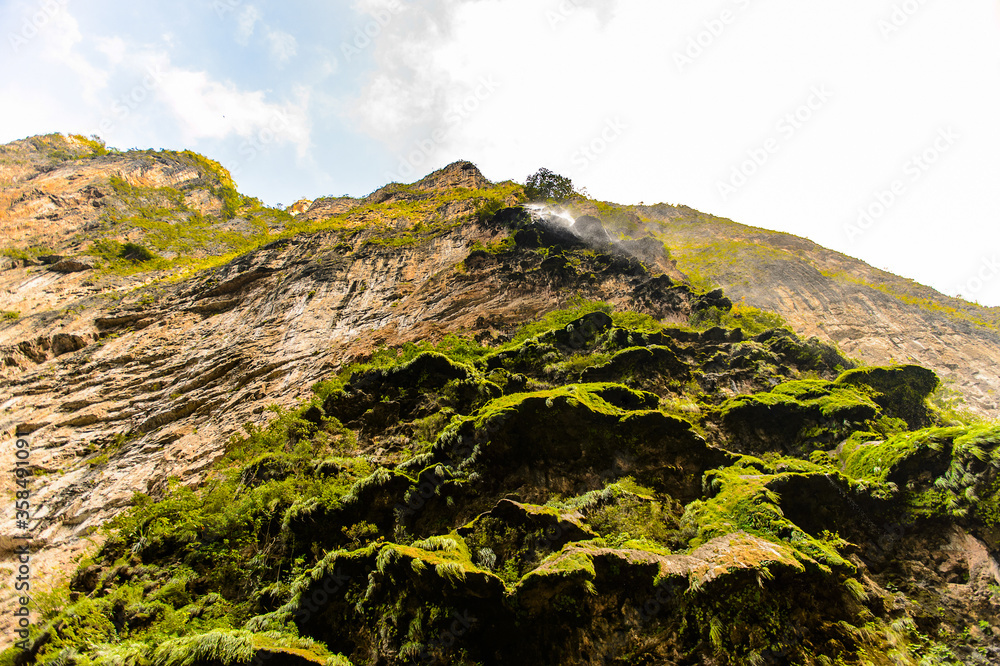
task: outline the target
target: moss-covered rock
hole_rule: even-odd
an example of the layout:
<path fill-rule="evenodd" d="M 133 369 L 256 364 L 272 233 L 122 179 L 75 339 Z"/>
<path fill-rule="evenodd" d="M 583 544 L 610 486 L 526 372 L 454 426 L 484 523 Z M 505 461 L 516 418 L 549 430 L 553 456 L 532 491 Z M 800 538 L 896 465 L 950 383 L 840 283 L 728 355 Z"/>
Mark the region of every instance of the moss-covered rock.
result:
<path fill-rule="evenodd" d="M 481 567 L 495 572 L 511 585 L 537 566 L 542 559 L 571 542 L 591 539 L 597 537 L 578 517 L 545 507 L 524 504 L 504 499 L 488 512 L 481 514 L 468 524 L 458 529 L 457 533 L 464 537 L 474 559 Z"/>
<path fill-rule="evenodd" d="M 468 255 L 469 272 L 490 262 L 524 262 L 522 279 L 546 281 L 562 290 L 580 270 L 609 271 L 634 282 L 637 301 L 652 299 L 645 313 L 615 312 L 605 303 L 583 302 L 522 327 L 494 321 L 497 336 L 459 337 L 379 352 L 314 389 L 317 397 L 234 440 L 198 489 L 173 482 L 160 497 L 137 496 L 95 556 L 72 580 L 70 606 L 46 613 L 50 623 L 16 665 L 223 666 L 257 659 L 283 663 L 464 664 L 881 664 L 918 663 L 943 635 L 961 653 L 963 625 L 982 629 L 996 616 L 990 589 L 1000 537 L 1000 431 L 993 424 L 905 431 L 934 417 L 925 400 L 937 379 L 914 367 L 855 370 L 835 349 L 772 326 L 774 319 L 736 307 L 723 317 L 724 295 L 702 295 L 625 257 L 603 255 L 515 210 L 492 216 L 513 225 L 513 237 Z M 667 327 L 652 314 L 684 320 L 694 303 L 701 308 L 699 328 Z"/>
<path fill-rule="evenodd" d="M 690 380 L 691 374 L 689 366 L 681 360 L 673 350 L 664 346 L 650 346 L 627 349 L 616 354 L 605 364 L 587 368 L 581 375 L 582 382 L 634 381 L 648 380 L 654 377 L 661 379 L 665 378 L 679 382 L 686 382 Z"/>
<path fill-rule="evenodd" d="M 927 400 L 940 384 L 940 380 L 933 371 L 914 365 L 889 367 L 865 368 L 851 370 L 840 376 L 835 382 L 844 386 L 866 387 L 872 391 L 874 399 L 886 415 L 905 420 L 910 429 L 919 429 L 931 425 L 931 415 Z"/>
<path fill-rule="evenodd" d="M 997 480 L 1000 467 L 1000 426 L 986 424 L 966 427 L 933 428 L 897 435 L 882 441 L 849 440 L 839 451 L 839 459 L 845 474 L 861 483 L 872 486 L 882 495 L 894 500 L 905 508 L 909 522 L 919 519 L 956 519 L 991 543 L 997 543 Z"/>
<path fill-rule="evenodd" d="M 866 611 L 854 598 L 858 581 L 805 568 L 791 548 L 747 533 L 738 532 L 713 539 L 688 554 L 673 554 L 652 548 L 607 548 L 595 543 L 569 544 L 521 581 L 515 592 L 523 647 L 514 646 L 514 654 L 523 659 L 535 658 L 542 663 L 683 663 L 695 657 L 722 664 L 805 662 L 813 656 L 809 646 L 829 642 L 824 653 L 850 660 L 861 646 L 849 627 L 860 622 Z M 528 646 L 536 652 L 529 657 Z"/>
<path fill-rule="evenodd" d="M 581 384 L 548 391 L 510 396 L 496 400 L 444 433 L 434 447 L 434 461 L 454 465 L 466 473 L 476 475 L 479 485 L 490 492 L 497 492 L 501 478 L 508 488 L 518 488 L 530 501 L 546 500 L 554 493 L 573 495 L 599 488 L 607 474 L 634 475 L 638 481 L 680 498 L 690 499 L 699 495 L 701 473 L 728 460 L 726 453 L 710 449 L 687 421 L 655 411 L 641 409 L 649 403 L 645 394 L 614 384 Z M 454 451 L 462 451 L 458 459 L 451 457 Z"/>
<path fill-rule="evenodd" d="M 323 412 L 351 427 L 359 429 L 361 435 L 369 438 L 379 434 L 392 433 L 394 426 L 402 425 L 404 434 L 412 436 L 412 422 L 435 414 L 446 408 L 459 413 L 468 413 L 476 407 L 504 393 L 499 386 L 483 378 L 471 367 L 453 361 L 443 354 L 425 351 L 407 363 L 398 367 L 375 369 L 356 374 L 343 389 L 328 396 L 323 403 Z"/>
<path fill-rule="evenodd" d="M 273 624 L 294 623 L 301 634 L 323 642 L 346 654 L 356 663 L 374 663 L 391 653 L 397 663 L 471 663 L 481 660 L 512 627 L 504 604 L 505 586 L 499 578 L 474 566 L 462 538 L 455 534 L 405 546 L 388 544 L 352 552 L 340 551 L 331 553 L 295 584 L 291 601 L 276 612 L 253 622 L 250 627 L 260 630 Z"/>
<path fill-rule="evenodd" d="M 867 394 L 850 386 L 817 380 L 802 380 L 781 384 L 769 392 L 731 398 L 723 405 L 720 411 L 722 425 L 729 437 L 728 443 L 735 450 L 749 452 L 769 451 L 805 455 L 818 448 L 830 447 L 878 416 L 879 408 Z"/>

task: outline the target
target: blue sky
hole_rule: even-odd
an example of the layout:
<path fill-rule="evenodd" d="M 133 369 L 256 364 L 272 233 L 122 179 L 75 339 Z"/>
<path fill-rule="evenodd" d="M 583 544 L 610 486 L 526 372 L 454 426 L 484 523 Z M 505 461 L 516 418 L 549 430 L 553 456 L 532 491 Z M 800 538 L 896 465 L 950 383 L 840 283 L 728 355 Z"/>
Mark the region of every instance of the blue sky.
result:
<path fill-rule="evenodd" d="M 194 149 L 231 168 L 242 190 L 273 204 L 326 195 L 363 195 L 392 180 L 411 181 L 456 159 L 472 159 L 491 180 L 523 179 L 542 165 L 565 174 L 595 197 L 622 203 L 682 203 L 748 224 L 795 233 L 938 289 L 989 305 L 1000 305 L 1000 0 L 846 0 L 836 3 L 770 0 L 360 0 L 342 2 L 247 0 L 147 0 L 143 3 L 96 0 L 0 0 L 0 142 L 53 131 L 101 135 L 112 147 Z"/>

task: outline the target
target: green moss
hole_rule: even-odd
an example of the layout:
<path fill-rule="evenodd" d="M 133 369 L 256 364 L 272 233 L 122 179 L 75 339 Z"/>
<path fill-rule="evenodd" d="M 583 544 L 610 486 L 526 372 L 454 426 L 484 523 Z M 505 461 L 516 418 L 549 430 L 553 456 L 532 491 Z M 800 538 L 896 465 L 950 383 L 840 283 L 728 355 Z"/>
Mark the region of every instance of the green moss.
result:
<path fill-rule="evenodd" d="M 769 392 L 731 398 L 722 405 L 720 413 L 724 425 L 743 445 L 764 450 L 778 448 L 784 450 L 796 450 L 804 446 L 809 449 L 828 445 L 873 421 L 879 414 L 879 407 L 866 393 L 853 387 L 820 380 L 800 380 L 781 384 Z"/>
<path fill-rule="evenodd" d="M 513 348 L 528 340 L 556 330 L 563 329 L 568 325 L 586 315 L 596 312 L 602 312 L 609 315 L 616 326 L 636 332 L 654 332 L 662 330 L 664 326 L 651 316 L 643 313 L 626 311 L 616 311 L 612 304 L 600 301 L 592 301 L 576 298 L 568 307 L 548 313 L 538 321 L 521 327 L 514 335 L 511 341 L 505 348 Z"/>
<path fill-rule="evenodd" d="M 767 486 L 776 479 L 788 474 L 763 474 L 757 466 L 745 466 L 754 459 L 745 459 L 743 463 L 710 472 L 706 475 L 705 484 L 713 490 L 714 496 L 709 499 L 694 502 L 687 507 L 681 523 L 697 530 L 697 535 L 691 543 L 691 547 L 696 547 L 714 538 L 740 531 L 747 532 L 784 545 L 797 560 L 807 567 L 813 567 L 828 573 L 834 570 L 853 571 L 854 567 L 837 551 L 837 543 L 824 541 L 808 534 L 786 518 L 779 505 L 780 498 Z"/>
<path fill-rule="evenodd" d="M 1000 527 L 1000 475 L 992 480 L 992 482 L 985 485 L 979 500 L 975 505 L 974 511 L 978 518 L 985 524 L 993 528 Z"/>
<path fill-rule="evenodd" d="M 928 398 L 940 385 L 940 380 L 934 372 L 918 366 L 903 366 L 864 368 L 847 371 L 836 380 L 837 384 L 848 386 L 866 387 L 872 391 L 874 399 L 888 416 L 905 420 L 912 430 L 930 425 L 931 418 L 927 402 Z"/>
<path fill-rule="evenodd" d="M 633 547 L 640 543 L 670 549 L 681 545 L 677 534 L 683 509 L 679 504 L 668 497 L 654 497 L 654 490 L 637 486 L 630 477 L 617 484 L 623 491 L 626 487 L 641 491 L 642 495 L 626 491 L 611 501 L 603 503 L 587 511 L 585 523 L 614 547 L 627 547 L 630 543 Z"/>
<path fill-rule="evenodd" d="M 807 525 L 803 498 L 818 484 L 885 504 L 914 518 L 956 516 L 996 526 L 1000 428 L 990 425 L 895 434 L 905 424 L 880 415 L 882 390 L 862 381 L 795 380 L 713 407 L 712 396 L 692 379 L 657 386 L 656 394 L 609 382 L 559 383 L 617 355 L 660 346 L 697 371 L 737 348 L 769 365 L 802 342 L 785 332 L 741 345 L 715 342 L 706 354 L 692 331 L 664 331 L 649 317 L 610 312 L 583 351 L 560 343 L 567 327 L 588 312 L 605 313 L 604 304 L 581 302 L 529 329 L 530 337 L 497 349 L 463 336 L 378 351 L 313 388 L 315 394 L 293 411 L 275 410 L 271 424 L 232 439 L 197 489 L 173 482 L 156 498 L 141 495 L 109 528 L 76 604 L 52 601 L 46 619 L 65 621 L 42 656 L 45 663 L 72 649 L 117 666 L 171 666 L 206 659 L 226 664 L 267 650 L 324 662 L 328 650 L 351 652 L 358 662 L 426 655 L 459 613 L 470 609 L 489 631 L 516 631 L 533 645 L 554 645 L 577 630 L 591 631 L 596 609 L 615 608 L 606 618 L 611 631 L 635 632 L 637 644 L 659 645 L 728 663 L 757 663 L 769 645 L 783 645 L 794 662 L 808 646 L 839 644 L 823 653 L 851 656 L 886 647 L 865 623 L 882 630 L 880 611 L 842 552 L 850 546 L 838 536 Z M 720 446 L 737 448 L 742 442 L 718 424 L 735 417 L 783 442 L 774 420 L 790 418 L 808 461 L 770 451 L 740 458 L 705 442 L 689 419 Z M 630 619 L 663 580 L 678 588 L 655 620 L 634 625 Z M 440 657 L 456 663 L 489 660 L 476 650 L 492 641 L 472 627 L 466 645 Z M 314 638 L 316 645 L 287 642 L 294 633 Z M 786 626 L 803 627 L 808 637 L 782 635 Z M 519 358 L 531 378 L 510 373 Z M 338 581 L 335 595 L 322 587 L 332 577 Z"/>
<path fill-rule="evenodd" d="M 841 450 L 840 458 L 844 472 L 853 478 L 862 479 L 883 483 L 889 480 L 891 473 L 904 463 L 919 455 L 930 453 L 932 457 L 948 456 L 951 449 L 951 440 L 964 431 L 959 428 L 934 428 L 895 436 L 886 441 L 863 441 L 867 438 L 862 435 L 855 439 L 849 440 Z"/>
<path fill-rule="evenodd" d="M 901 493 L 909 512 L 916 516 L 947 516 L 963 518 L 972 515 L 989 525 L 996 521 L 996 470 L 1000 465 L 1000 427 L 989 423 L 972 426 L 935 428 L 897 435 L 884 441 L 867 442 L 851 441 L 844 446 L 840 455 L 844 471 L 858 482 L 883 486 L 892 494 Z M 929 477 L 930 481 L 920 480 Z"/>
<path fill-rule="evenodd" d="M 688 323 L 697 330 L 706 330 L 715 326 L 731 329 L 740 328 L 747 336 L 754 336 L 769 330 L 777 328 L 785 328 L 791 330 L 787 322 L 781 315 L 736 302 L 730 310 L 723 310 L 716 307 L 712 307 L 692 314 Z"/>
<path fill-rule="evenodd" d="M 89 138 L 76 134 L 72 134 L 68 137 L 84 144 L 90 150 L 89 154 L 83 154 L 79 158 L 101 157 L 107 155 L 109 152 L 103 140 L 97 137 Z"/>

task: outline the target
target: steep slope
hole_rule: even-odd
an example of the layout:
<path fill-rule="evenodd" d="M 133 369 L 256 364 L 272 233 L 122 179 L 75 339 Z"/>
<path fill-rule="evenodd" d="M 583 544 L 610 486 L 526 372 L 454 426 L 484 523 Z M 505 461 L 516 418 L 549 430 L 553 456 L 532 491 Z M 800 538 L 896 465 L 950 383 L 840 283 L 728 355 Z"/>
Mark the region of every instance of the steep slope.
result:
<path fill-rule="evenodd" d="M 521 187 L 487 181 L 471 163 L 458 162 L 411 185 L 391 184 L 363 198 L 323 198 L 279 212 L 238 194 L 222 167 L 190 152 L 106 152 L 99 143 L 54 135 L 11 144 L 0 157 L 10 238 L 0 276 L 1 431 L 30 442 L 35 585 L 52 586 L 29 656 L 44 662 L 211 663 L 264 659 L 322 661 L 338 651 L 363 664 L 435 659 L 530 663 L 529 656 L 480 638 L 482 626 L 533 627 L 529 643 L 552 651 L 542 662 L 679 658 L 780 660 L 818 645 L 849 660 L 891 649 L 908 657 L 933 648 L 937 635 L 982 621 L 983 650 L 993 649 L 996 571 L 994 436 L 991 430 L 934 431 L 908 441 L 906 431 L 949 421 L 924 406 L 937 378 L 913 368 L 858 376 L 837 349 L 789 334 L 779 318 L 688 285 L 660 242 L 670 225 L 589 201 L 572 225 L 544 208 L 519 207 Z M 712 597 L 745 603 L 748 581 L 761 588 L 770 621 L 787 618 L 789 598 L 811 609 L 791 633 L 720 631 L 748 620 L 690 593 L 719 578 Z M 455 628 L 489 654 L 442 652 L 456 599 L 471 599 L 477 620 Z M 341 565 L 351 570 L 347 606 L 312 608 L 329 573 L 336 586 Z M 856 518 L 838 523 L 813 498 L 828 495 L 829 474 Z M 0 550 L 10 567 L 21 530 L 10 510 L 0 522 Z M 656 572 L 668 581 L 672 612 L 642 617 L 642 601 L 658 595 Z M 106 547 L 64 587 L 90 539 Z M 889 479 L 867 453 L 881 449 L 902 471 Z M 956 349 L 975 355 L 978 337 L 957 332 Z M 884 536 L 902 524 L 906 535 L 887 555 Z M 953 467 L 918 457 L 928 449 L 955 458 Z M 577 591 L 598 594 L 583 610 L 569 607 Z M 132 506 L 109 536 L 95 530 Z M 638 239 L 611 243 L 604 224 Z M 15 438 L 0 443 L 2 459 L 15 460 Z M 525 328 L 525 324 L 568 304 L 574 309 Z M 16 478 L 7 475 L 0 487 L 12 497 Z M 884 594 L 889 584 L 904 592 L 895 602 Z M 864 340 L 877 341 L 879 332 L 864 324 Z M 931 579 L 928 589 L 909 587 L 920 576 Z M 684 247 L 672 255 L 686 269 Z"/>
<path fill-rule="evenodd" d="M 484 345 L 458 337 L 381 353 L 315 387 L 313 397 L 269 426 L 232 439 L 198 491 L 174 485 L 159 500 L 140 495 L 116 522 L 104 546 L 63 591 L 68 608 L 52 608 L 15 663 L 208 665 L 265 661 L 338 664 L 630 664 L 634 663 L 839 664 L 991 663 L 1000 657 L 998 531 L 1000 428 L 988 425 L 910 430 L 938 420 L 925 401 L 939 380 L 918 366 L 840 370 L 850 363 L 835 350 L 775 328 L 748 339 L 741 330 L 666 327 L 651 316 L 613 310 L 608 304 L 584 303 L 520 330 L 509 342 Z M 529 243 L 537 230 L 527 226 L 516 234 Z M 735 384 L 747 393 L 727 397 Z"/>
<path fill-rule="evenodd" d="M 666 244 L 681 270 L 702 287 L 719 286 L 736 301 L 781 314 L 801 334 L 834 342 L 847 353 L 871 364 L 901 362 L 918 363 L 939 372 L 948 389 L 968 400 L 968 408 L 994 418 L 1000 405 L 1000 378 L 994 370 L 1000 362 L 1000 308 L 987 308 L 941 294 L 932 289 L 874 268 L 865 263 L 792 235 L 745 226 L 682 206 L 666 205 L 625 207 L 587 202 L 571 205 L 571 210 L 600 215 L 615 232 L 637 238 L 648 233 Z"/>
<path fill-rule="evenodd" d="M 265 424 L 272 416 L 267 407 L 291 403 L 332 369 L 383 344 L 400 344 L 463 329 L 501 337 L 519 322 L 552 309 L 577 293 L 629 305 L 653 301 L 667 289 L 627 256 L 583 254 L 562 260 L 526 247 L 499 263 L 491 252 L 511 233 L 506 227 L 480 223 L 475 212 L 485 205 L 495 210 L 517 200 L 517 186 L 489 184 L 469 163 L 456 164 L 412 186 L 387 186 L 365 199 L 343 202 L 341 215 L 306 214 L 299 220 L 246 201 L 228 214 L 205 215 L 183 202 L 209 183 L 220 183 L 210 163 L 171 186 L 155 189 L 121 183 L 123 175 L 151 162 L 153 172 L 186 156 L 142 152 L 91 156 L 59 163 L 67 183 L 75 183 L 71 169 L 102 170 L 87 187 L 109 188 L 99 229 L 86 230 L 92 213 L 67 205 L 70 233 L 56 234 L 61 218 L 36 217 L 19 209 L 10 213 L 26 230 L 19 245 L 7 249 L 11 260 L 0 276 L 1 309 L 17 313 L 0 324 L 5 376 L 0 430 L 30 438 L 34 472 L 45 479 L 35 490 L 36 545 L 53 545 L 35 556 L 36 576 L 58 575 L 86 544 L 78 541 L 126 505 L 134 493 L 161 490 L 170 475 L 194 484 L 231 434 L 247 423 Z M 222 237 L 225 242 L 200 244 L 186 255 L 177 244 L 191 229 L 248 226 L 268 222 L 267 230 Z M 157 250 L 159 259 L 102 254 L 101 242 Z M 10 558 L 18 531 L 11 512 L 0 523 L 0 548 Z M 64 273 L 48 253 L 56 251 L 79 266 Z M 5 437 L 0 454 L 13 461 L 15 439 Z M 14 477 L 2 478 L 3 492 L 14 492 Z M 255 248 L 226 263 L 240 245 Z M 652 307 L 666 317 L 672 306 L 656 302 Z M 674 303 L 684 320 L 687 296 Z M 327 200 L 318 200 L 309 211 L 322 210 Z M 636 293 L 636 280 L 652 285 Z"/>

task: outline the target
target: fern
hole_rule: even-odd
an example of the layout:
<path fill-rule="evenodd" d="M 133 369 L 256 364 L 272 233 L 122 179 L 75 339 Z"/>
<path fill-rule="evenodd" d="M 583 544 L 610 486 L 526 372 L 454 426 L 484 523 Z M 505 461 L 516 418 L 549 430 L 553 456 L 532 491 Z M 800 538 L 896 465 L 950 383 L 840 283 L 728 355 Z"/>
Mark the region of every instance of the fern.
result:
<path fill-rule="evenodd" d="M 155 650 L 151 662 L 153 666 L 192 666 L 196 663 L 212 661 L 216 661 L 225 665 L 249 662 L 253 656 L 253 634 L 247 631 L 215 630 L 204 634 L 176 639 L 164 642 Z"/>
<path fill-rule="evenodd" d="M 466 573 L 464 568 L 459 562 L 442 562 L 435 566 L 436 573 L 442 578 L 446 579 L 455 584 L 466 581 Z"/>
<path fill-rule="evenodd" d="M 709 632 L 711 643 L 717 651 L 722 651 L 724 623 L 717 615 L 711 619 Z"/>

